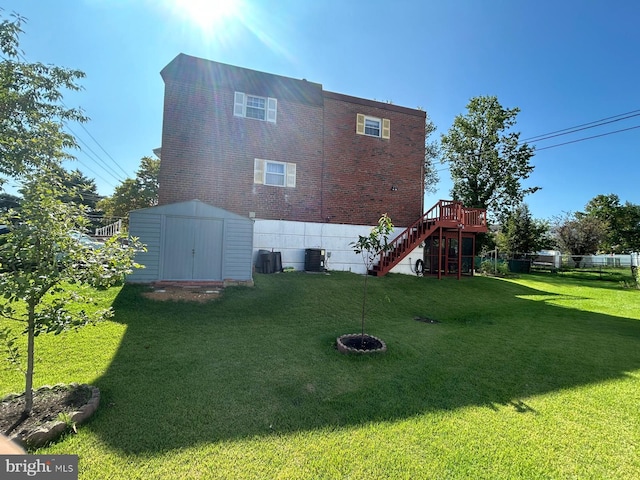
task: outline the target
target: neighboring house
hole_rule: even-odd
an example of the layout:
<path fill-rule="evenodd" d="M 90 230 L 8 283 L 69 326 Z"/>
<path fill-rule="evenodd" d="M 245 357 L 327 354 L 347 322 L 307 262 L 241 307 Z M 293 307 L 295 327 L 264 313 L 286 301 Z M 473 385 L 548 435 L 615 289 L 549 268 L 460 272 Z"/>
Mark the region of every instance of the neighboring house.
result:
<path fill-rule="evenodd" d="M 161 74 L 165 84 L 164 114 L 161 154 L 159 206 L 196 199 L 242 216 L 260 219 L 339 224 L 374 225 L 382 213 L 388 213 L 396 225 L 409 226 L 423 214 L 425 134 L 425 111 L 325 91 L 321 84 L 256 71 L 180 54 L 163 69 Z"/>

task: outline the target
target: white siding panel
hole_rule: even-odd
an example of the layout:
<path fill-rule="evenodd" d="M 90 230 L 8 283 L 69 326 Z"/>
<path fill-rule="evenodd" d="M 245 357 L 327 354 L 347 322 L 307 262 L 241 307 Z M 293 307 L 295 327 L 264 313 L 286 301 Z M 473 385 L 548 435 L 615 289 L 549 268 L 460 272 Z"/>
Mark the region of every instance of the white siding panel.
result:
<path fill-rule="evenodd" d="M 254 265 L 257 258 L 259 250 L 267 250 L 281 253 L 283 267 L 292 267 L 297 270 L 304 270 L 305 248 L 321 248 L 332 255 L 326 261 L 327 269 L 337 271 L 351 271 L 357 273 L 364 273 L 365 268 L 360 255 L 356 255 L 349 244 L 357 239 L 359 235 L 368 235 L 372 227 L 356 225 L 344 225 L 268 220 L 256 219 L 254 227 L 254 242 L 253 249 Z M 392 271 L 396 273 L 412 273 L 407 258 L 401 264 L 395 267 Z M 398 226 L 390 237 L 392 239 L 405 228 Z M 413 263 L 422 256 L 418 256 L 410 255 Z"/>
<path fill-rule="evenodd" d="M 129 231 L 131 236 L 139 238 L 140 242 L 146 245 L 147 252 L 136 252 L 135 257 L 135 262 L 145 266 L 143 269 L 136 269 L 126 277 L 128 282 L 141 282 L 143 283 L 156 281 L 159 277 L 159 266 L 161 235 L 161 217 L 156 215 L 148 215 L 131 213 Z"/>

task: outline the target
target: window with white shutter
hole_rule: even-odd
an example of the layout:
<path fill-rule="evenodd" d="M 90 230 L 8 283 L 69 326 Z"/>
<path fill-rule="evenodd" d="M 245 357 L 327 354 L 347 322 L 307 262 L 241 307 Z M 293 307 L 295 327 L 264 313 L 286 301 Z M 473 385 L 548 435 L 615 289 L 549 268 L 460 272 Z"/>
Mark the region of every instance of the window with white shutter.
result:
<path fill-rule="evenodd" d="M 254 183 L 272 186 L 291 188 L 296 188 L 296 163 L 280 162 L 261 159 L 254 159 Z"/>
<path fill-rule="evenodd" d="M 294 163 L 287 163 L 286 166 L 286 187 L 293 188 L 295 188 L 296 184 L 296 164 Z"/>
<path fill-rule="evenodd" d="M 241 92 L 235 92 L 234 99 L 234 116 L 249 118 L 276 123 L 277 117 L 277 99 L 269 97 L 264 97 L 248 94 Z"/>
<path fill-rule="evenodd" d="M 254 161 L 254 183 L 259 184 L 263 184 L 264 182 L 264 173 L 265 165 L 264 167 L 265 162 L 264 160 L 256 158 Z"/>
<path fill-rule="evenodd" d="M 390 120 L 373 117 L 362 114 L 357 114 L 356 125 L 356 134 L 363 135 L 386 139 L 390 139 Z"/>
<path fill-rule="evenodd" d="M 240 92 L 235 92 L 234 101 L 234 116 L 238 116 L 243 117 L 245 116 L 245 109 L 244 111 L 245 103 L 245 97 L 244 93 Z"/>
<path fill-rule="evenodd" d="M 389 139 L 390 137 L 390 120 L 388 119 L 383 119 L 382 124 L 382 133 L 381 135 L 383 139 Z"/>

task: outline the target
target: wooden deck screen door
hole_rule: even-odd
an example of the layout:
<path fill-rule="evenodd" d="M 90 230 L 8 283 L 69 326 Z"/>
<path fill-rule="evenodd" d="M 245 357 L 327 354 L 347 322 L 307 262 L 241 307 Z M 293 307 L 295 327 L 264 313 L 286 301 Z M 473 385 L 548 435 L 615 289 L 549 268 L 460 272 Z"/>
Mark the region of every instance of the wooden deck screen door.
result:
<path fill-rule="evenodd" d="M 222 259 L 223 221 L 219 219 L 209 219 L 167 216 L 165 224 L 165 237 L 163 257 L 163 280 L 222 280 Z"/>

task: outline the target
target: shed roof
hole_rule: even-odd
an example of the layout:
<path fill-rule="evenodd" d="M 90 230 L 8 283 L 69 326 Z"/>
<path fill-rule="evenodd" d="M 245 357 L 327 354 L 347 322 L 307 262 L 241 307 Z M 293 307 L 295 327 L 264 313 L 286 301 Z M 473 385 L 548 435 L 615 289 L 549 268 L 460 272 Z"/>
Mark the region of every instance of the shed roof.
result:
<path fill-rule="evenodd" d="M 130 211 L 130 215 L 168 215 L 183 216 L 203 218 L 213 218 L 234 219 L 238 220 L 251 221 L 248 217 L 244 217 L 220 208 L 208 204 L 196 199 L 194 200 L 163 205 Z"/>

